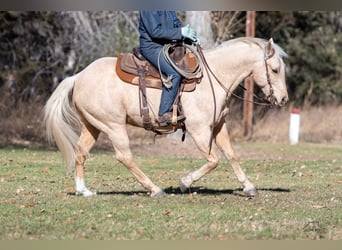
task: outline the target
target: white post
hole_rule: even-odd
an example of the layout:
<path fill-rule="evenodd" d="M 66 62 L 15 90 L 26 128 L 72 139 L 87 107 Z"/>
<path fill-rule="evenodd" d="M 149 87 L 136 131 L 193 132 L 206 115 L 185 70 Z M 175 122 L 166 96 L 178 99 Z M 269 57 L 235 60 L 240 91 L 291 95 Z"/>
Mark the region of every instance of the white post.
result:
<path fill-rule="evenodd" d="M 293 109 L 292 110 L 290 116 L 289 135 L 290 144 L 293 145 L 297 144 L 299 140 L 300 122 L 300 110 L 295 108 Z"/>

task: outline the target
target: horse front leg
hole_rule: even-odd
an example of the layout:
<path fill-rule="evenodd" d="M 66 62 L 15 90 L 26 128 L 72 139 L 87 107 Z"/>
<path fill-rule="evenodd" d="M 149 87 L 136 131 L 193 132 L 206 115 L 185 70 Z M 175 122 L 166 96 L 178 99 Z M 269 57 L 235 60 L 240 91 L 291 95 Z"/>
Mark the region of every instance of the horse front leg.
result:
<path fill-rule="evenodd" d="M 180 185 L 180 189 L 183 193 L 188 189 L 190 188 L 193 183 L 193 182 L 197 181 L 203 177 L 206 174 L 218 166 L 219 158 L 217 154 L 213 148 L 209 154 L 209 150 L 208 145 L 210 134 L 206 133 L 192 133 L 192 136 L 196 144 L 207 160 L 207 161 L 208 162 L 198 169 L 194 171 L 189 173 L 185 176 L 181 178 L 179 185 Z M 202 136 L 208 134 L 209 136 Z"/>
<path fill-rule="evenodd" d="M 216 144 L 224 153 L 226 157 L 230 162 L 234 171 L 234 172 L 237 177 L 238 181 L 242 184 L 244 193 L 248 196 L 257 196 L 258 194 L 257 190 L 256 189 L 252 183 L 251 183 L 242 169 L 239 163 L 235 157 L 235 154 L 232 146 L 230 140 L 229 134 L 225 123 L 224 123 L 220 130 L 217 134 L 215 139 L 216 143 Z"/>

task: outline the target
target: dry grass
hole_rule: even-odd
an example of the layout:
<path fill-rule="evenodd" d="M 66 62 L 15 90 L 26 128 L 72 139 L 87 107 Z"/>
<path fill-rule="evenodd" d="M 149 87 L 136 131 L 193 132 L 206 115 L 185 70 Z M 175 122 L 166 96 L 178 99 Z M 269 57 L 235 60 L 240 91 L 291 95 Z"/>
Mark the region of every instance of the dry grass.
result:
<path fill-rule="evenodd" d="M 46 145 L 45 133 L 42 124 L 42 111 L 44 103 L 40 102 L 29 104 L 18 102 L 12 109 L 6 102 L 2 102 L 0 106 L 0 115 L 1 119 L 0 126 L 0 145 L 15 144 L 28 144 L 33 143 L 35 144 Z M 300 142 L 321 143 L 337 143 L 342 142 L 342 106 L 331 106 L 329 107 L 312 107 L 301 111 Z M 266 113 L 262 112 L 255 112 L 252 141 L 275 142 L 288 142 L 288 131 L 291 106 L 286 108 L 269 110 Z M 243 127 L 242 126 L 242 111 L 237 107 L 233 107 L 227 119 L 229 129 L 232 141 L 238 141 L 242 140 Z M 139 128 L 129 127 L 128 129 L 130 137 L 133 139 L 135 144 L 151 144 L 154 140 L 154 134 Z M 111 147 L 110 143 L 106 140 L 102 136 L 96 146 L 104 148 Z"/>
<path fill-rule="evenodd" d="M 342 141 L 342 106 L 337 107 L 314 107 L 302 110 L 301 113 L 300 142 L 320 143 L 337 143 Z M 268 112 L 266 116 L 255 124 L 253 139 L 258 140 L 265 140 L 271 142 L 288 142 L 288 130 L 290 119 L 290 109 L 284 109 L 282 110 L 272 110 Z"/>
<path fill-rule="evenodd" d="M 44 129 L 42 125 L 42 109 L 43 105 L 39 103 L 28 104 L 19 102 L 10 109 L 5 105 L 1 105 L 0 112 L 1 119 L 0 126 L 0 145 L 13 144 L 28 144 L 33 143 L 38 144 L 45 143 L 45 136 Z"/>

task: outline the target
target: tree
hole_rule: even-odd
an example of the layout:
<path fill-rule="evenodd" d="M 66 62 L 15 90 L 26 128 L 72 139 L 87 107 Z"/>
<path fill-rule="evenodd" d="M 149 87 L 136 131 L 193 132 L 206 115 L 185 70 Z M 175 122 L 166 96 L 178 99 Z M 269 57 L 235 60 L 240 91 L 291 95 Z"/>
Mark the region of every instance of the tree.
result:
<path fill-rule="evenodd" d="M 215 43 L 217 45 L 227 40 L 237 37 L 243 36 L 245 35 L 245 31 L 246 13 L 243 11 L 214 11 L 211 13 L 212 19 L 212 26 Z"/>
<path fill-rule="evenodd" d="M 213 47 L 214 44 L 213 35 L 211 24 L 211 15 L 210 11 L 187 11 L 186 14 L 186 20 L 185 22 L 195 29 L 197 32 L 198 37 L 200 40 L 202 47 L 206 49 L 209 48 Z"/>
<path fill-rule="evenodd" d="M 79 71 L 96 58 L 103 56 L 116 56 L 119 52 L 131 50 L 138 42 L 138 12 L 82 12 L 68 11 L 66 12 L 0 12 L 0 49 L 1 53 L 0 62 L 0 85 L 2 92 L 9 91 L 9 79 L 12 83 L 10 91 L 12 91 L 11 95 L 15 100 L 24 99 L 30 101 L 39 96 L 45 96 L 55 88 L 60 80 Z"/>
<path fill-rule="evenodd" d="M 287 79 L 290 97 L 297 105 L 308 105 L 337 104 L 342 102 L 342 63 L 341 59 L 342 49 L 342 12 L 338 11 L 332 12 L 312 12 L 305 11 L 301 12 L 258 12 L 256 36 L 267 37 L 273 37 L 275 41 L 281 45 L 289 55 L 288 61 Z"/>
<path fill-rule="evenodd" d="M 91 12 L 77 12 L 73 11 L 59 12 L 40 12 L 0 11 L 0 93 L 7 92 L 8 96 L 17 100 L 22 99 L 30 101 L 38 97 L 45 98 L 57 85 L 63 78 L 79 71 L 95 59 L 102 56 L 115 56 L 119 53 L 129 51 L 138 44 L 138 12 L 111 11 Z M 317 105 L 335 103 L 342 103 L 342 37 L 342 11 L 318 12 L 299 11 L 291 12 L 267 12 L 256 12 L 256 36 L 267 39 L 271 37 L 289 54 L 289 58 L 285 60 L 287 64 L 287 79 L 290 99 L 299 105 L 310 104 Z M 188 23 L 196 29 L 204 47 L 215 46 L 229 39 L 245 35 L 245 27 L 246 13 L 221 11 L 206 12 L 177 12 L 184 23 Z"/>

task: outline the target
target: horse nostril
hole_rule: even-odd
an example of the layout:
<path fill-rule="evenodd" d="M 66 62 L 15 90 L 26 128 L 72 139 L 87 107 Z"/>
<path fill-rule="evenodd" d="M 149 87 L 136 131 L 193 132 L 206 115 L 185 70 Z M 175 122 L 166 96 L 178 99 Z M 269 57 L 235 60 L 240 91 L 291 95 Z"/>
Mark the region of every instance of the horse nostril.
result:
<path fill-rule="evenodd" d="M 288 98 L 287 97 L 283 97 L 281 101 L 281 104 L 284 105 L 288 102 Z"/>

